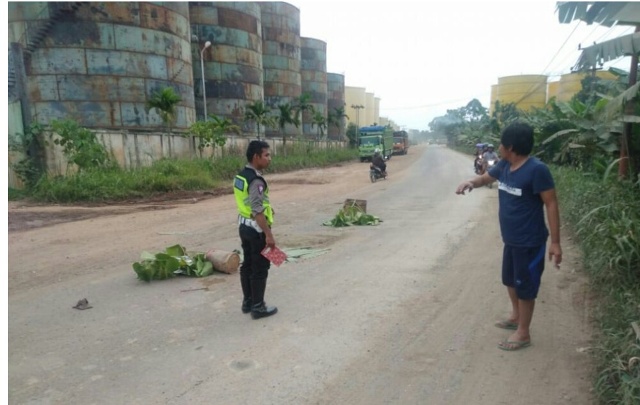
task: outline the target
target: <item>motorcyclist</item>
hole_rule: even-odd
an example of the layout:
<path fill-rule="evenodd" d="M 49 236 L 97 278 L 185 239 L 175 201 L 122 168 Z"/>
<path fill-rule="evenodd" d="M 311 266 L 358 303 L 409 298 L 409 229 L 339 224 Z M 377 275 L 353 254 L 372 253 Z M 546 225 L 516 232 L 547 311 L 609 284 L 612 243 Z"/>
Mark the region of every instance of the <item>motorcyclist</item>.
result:
<path fill-rule="evenodd" d="M 374 152 L 374 153 L 370 167 L 380 172 L 380 174 L 387 176 L 386 175 L 386 164 L 380 153 L 378 149 L 377 148 Z"/>
<path fill-rule="evenodd" d="M 483 173 L 487 170 L 489 163 L 490 160 L 495 162 L 493 163 L 496 164 L 499 159 L 498 155 L 497 154 L 494 150 L 494 146 L 493 144 L 489 144 L 487 145 L 487 149 L 482 155 L 482 165 L 483 169 L 482 171 Z"/>
<path fill-rule="evenodd" d="M 476 144 L 476 149 L 474 163 L 474 170 L 476 174 L 480 174 L 482 169 L 482 155 L 487 149 L 487 144 L 483 143 L 480 143 Z"/>

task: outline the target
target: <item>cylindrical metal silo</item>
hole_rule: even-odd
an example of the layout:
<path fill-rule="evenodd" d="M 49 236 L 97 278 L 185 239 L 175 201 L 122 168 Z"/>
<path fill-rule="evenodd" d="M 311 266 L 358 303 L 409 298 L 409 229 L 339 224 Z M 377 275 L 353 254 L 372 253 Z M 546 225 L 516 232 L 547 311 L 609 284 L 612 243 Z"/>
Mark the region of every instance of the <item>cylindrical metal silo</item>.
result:
<path fill-rule="evenodd" d="M 326 42 L 317 39 L 301 37 L 301 66 L 300 70 L 301 78 L 301 92 L 310 96 L 309 100 L 315 112 L 321 114 L 326 120 L 327 114 L 327 85 L 326 52 Z M 302 117 L 303 131 L 304 135 L 312 137 L 319 136 L 317 126 L 314 126 L 312 114 L 305 112 Z"/>
<path fill-rule="evenodd" d="M 327 103 L 328 113 L 341 115 L 347 113 L 345 93 L 345 78 L 343 74 L 327 73 Z M 329 124 L 328 131 L 328 135 L 330 139 L 335 139 L 339 140 L 344 138 L 346 128 L 344 117 L 338 117 L 339 121 L 339 125 Z"/>
<path fill-rule="evenodd" d="M 491 85 L 491 94 L 490 98 L 489 115 L 491 116 L 495 108 L 495 103 L 498 99 L 498 86 L 497 84 L 495 85 Z"/>
<path fill-rule="evenodd" d="M 364 125 L 368 126 L 376 124 L 375 117 L 375 110 L 374 97 L 374 93 L 370 92 L 365 92 L 365 114 L 366 120 Z"/>
<path fill-rule="evenodd" d="M 546 102 L 548 103 L 553 97 L 557 97 L 560 86 L 560 81 L 552 81 L 554 82 L 549 82 L 547 85 L 547 95 Z"/>
<path fill-rule="evenodd" d="M 374 122 L 379 124 L 380 110 L 380 106 L 381 98 L 379 97 L 374 97 L 374 118 L 373 120 Z"/>
<path fill-rule="evenodd" d="M 348 117 L 348 122 L 356 125 L 359 127 L 365 126 L 366 118 L 365 112 L 366 96 L 366 89 L 363 87 L 357 87 L 345 86 L 345 92 L 346 108 Z"/>
<path fill-rule="evenodd" d="M 146 103 L 152 93 L 170 86 L 182 99 L 175 109 L 175 119 L 172 123 L 172 128 L 187 129 L 195 120 L 192 68 L 191 64 L 189 16 L 187 3 L 171 2 L 148 3 L 144 2 L 119 2 L 79 3 L 57 2 L 42 3 L 10 2 L 9 7 L 9 41 L 21 43 L 26 51 L 25 68 L 27 76 L 27 88 L 32 117 L 39 122 L 46 124 L 55 119 L 71 118 L 88 128 L 164 129 L 164 123 L 155 110 L 147 111 Z"/>
<path fill-rule="evenodd" d="M 300 10 L 292 5 L 282 2 L 260 2 L 263 37 L 264 100 L 266 105 L 277 115 L 278 105 L 289 104 L 293 106 L 302 93 L 300 66 L 301 61 L 300 52 Z M 292 125 L 287 125 L 285 129 L 285 135 L 301 135 L 301 128 L 296 128 Z M 267 131 L 268 135 L 280 134 L 280 131 Z"/>
<path fill-rule="evenodd" d="M 514 76 L 502 77 L 498 79 L 498 98 L 501 104 L 514 103 L 518 109 L 528 111 L 535 107 L 538 108 L 544 108 L 546 100 L 547 75 L 521 75 Z"/>
<path fill-rule="evenodd" d="M 591 73 L 569 73 L 561 76 L 558 90 L 556 98 L 557 101 L 562 101 L 566 102 L 570 101 L 572 97 L 582 89 L 582 80 Z M 596 76 L 604 80 L 616 80 L 618 77 L 607 71 L 596 71 Z"/>
<path fill-rule="evenodd" d="M 204 101 L 202 96 L 206 94 L 206 106 L 208 114 L 229 119 L 246 130 L 251 130 L 244 122 L 244 113 L 247 105 L 263 99 L 262 37 L 260 4 L 255 2 L 191 2 L 189 6 L 192 33 L 194 62 L 193 71 L 197 113 L 200 118 L 204 117 Z M 205 93 L 203 94 L 202 83 L 203 69 L 204 73 Z M 207 41 L 211 43 L 211 47 L 205 48 Z M 200 54 L 204 57 L 200 64 Z"/>

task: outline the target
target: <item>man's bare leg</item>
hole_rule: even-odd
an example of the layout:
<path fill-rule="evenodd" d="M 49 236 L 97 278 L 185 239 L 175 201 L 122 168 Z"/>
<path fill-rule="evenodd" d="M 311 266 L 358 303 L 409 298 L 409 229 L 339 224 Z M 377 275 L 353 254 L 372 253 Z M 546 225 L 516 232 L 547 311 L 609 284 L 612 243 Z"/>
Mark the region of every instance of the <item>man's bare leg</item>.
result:
<path fill-rule="evenodd" d="M 508 340 L 512 342 L 524 342 L 530 340 L 530 325 L 531 323 L 535 305 L 535 300 L 518 300 L 518 312 L 519 316 L 518 321 L 518 329 L 510 336 Z"/>
<path fill-rule="evenodd" d="M 509 296 L 512 306 L 512 311 L 510 316 L 508 320 L 514 323 L 518 324 L 519 320 L 519 302 L 518 298 L 516 294 L 515 288 L 511 287 L 507 287 Z"/>

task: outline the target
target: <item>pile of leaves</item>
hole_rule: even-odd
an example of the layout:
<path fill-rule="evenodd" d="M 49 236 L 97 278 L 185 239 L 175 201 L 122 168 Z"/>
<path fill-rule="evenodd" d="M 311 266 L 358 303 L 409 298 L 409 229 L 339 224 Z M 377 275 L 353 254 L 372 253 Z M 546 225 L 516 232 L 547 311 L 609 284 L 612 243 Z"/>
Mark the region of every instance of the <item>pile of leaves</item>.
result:
<path fill-rule="evenodd" d="M 382 221 L 379 217 L 365 213 L 359 206 L 348 206 L 341 209 L 334 218 L 323 223 L 324 226 L 343 227 L 354 225 L 377 225 Z"/>
<path fill-rule="evenodd" d="M 183 275 L 197 277 L 203 277 L 211 275 L 213 271 L 213 264 L 207 260 L 204 253 L 192 253 L 188 254 L 185 248 L 180 245 L 175 245 L 166 248 L 163 252 L 154 254 L 147 252 L 141 253 L 141 261 L 133 263 L 133 268 L 139 279 L 148 282 L 152 280 L 162 280 L 174 277 L 178 275 Z"/>

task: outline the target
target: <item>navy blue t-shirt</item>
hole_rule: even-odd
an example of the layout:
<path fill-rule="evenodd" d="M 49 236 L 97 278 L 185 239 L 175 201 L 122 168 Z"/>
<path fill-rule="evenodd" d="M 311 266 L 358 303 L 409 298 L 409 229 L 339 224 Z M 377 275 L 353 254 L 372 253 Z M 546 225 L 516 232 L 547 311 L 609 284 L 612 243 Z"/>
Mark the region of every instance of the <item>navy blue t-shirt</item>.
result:
<path fill-rule="evenodd" d="M 544 216 L 544 204 L 539 193 L 555 188 L 549 168 L 537 158 L 530 157 L 523 165 L 514 171 L 510 171 L 510 163 L 503 159 L 495 166 L 489 170 L 489 175 L 499 181 L 499 220 L 503 242 L 508 245 L 519 247 L 535 247 L 545 244 L 548 234 Z"/>

